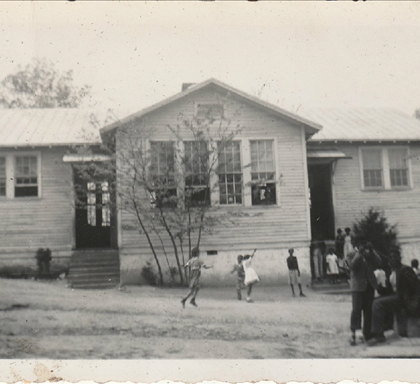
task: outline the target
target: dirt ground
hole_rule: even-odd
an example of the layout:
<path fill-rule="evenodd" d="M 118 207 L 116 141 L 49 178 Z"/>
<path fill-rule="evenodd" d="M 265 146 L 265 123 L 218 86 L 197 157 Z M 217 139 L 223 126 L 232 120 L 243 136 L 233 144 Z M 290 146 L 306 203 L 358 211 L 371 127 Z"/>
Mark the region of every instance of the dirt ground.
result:
<path fill-rule="evenodd" d="M 1 300 L 0 305 L 0 358 L 27 359 L 37 358 L 58 359 L 208 359 L 321 358 L 359 358 L 367 347 L 363 344 L 353 347 L 348 344 L 351 301 L 350 295 L 335 295 L 325 294 L 306 289 L 306 298 L 292 297 L 289 286 L 273 287 L 256 286 L 253 294 L 254 304 L 236 300 L 235 288 L 202 288 L 197 299 L 199 307 L 195 308 L 188 304 L 184 310 L 179 302 L 186 289 L 162 289 L 145 286 L 130 286 L 120 290 L 74 290 L 67 288 L 65 281 L 43 282 L 37 281 L 0 279 Z"/>

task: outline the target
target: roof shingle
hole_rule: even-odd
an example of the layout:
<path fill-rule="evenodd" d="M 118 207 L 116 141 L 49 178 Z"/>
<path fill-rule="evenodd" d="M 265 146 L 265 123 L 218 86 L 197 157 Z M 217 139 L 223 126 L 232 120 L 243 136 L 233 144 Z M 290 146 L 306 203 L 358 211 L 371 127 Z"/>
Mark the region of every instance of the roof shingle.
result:
<path fill-rule="evenodd" d="M 298 113 L 307 118 L 324 126 L 320 131 L 313 135 L 310 141 L 420 141 L 420 120 L 394 109 L 370 109 L 372 108 L 332 109 L 301 109 Z"/>
<path fill-rule="evenodd" d="M 99 131 L 91 122 L 92 111 L 68 108 L 56 109 L 0 109 L 0 147 L 50 146 L 64 146 L 76 144 L 96 144 L 101 142 Z"/>

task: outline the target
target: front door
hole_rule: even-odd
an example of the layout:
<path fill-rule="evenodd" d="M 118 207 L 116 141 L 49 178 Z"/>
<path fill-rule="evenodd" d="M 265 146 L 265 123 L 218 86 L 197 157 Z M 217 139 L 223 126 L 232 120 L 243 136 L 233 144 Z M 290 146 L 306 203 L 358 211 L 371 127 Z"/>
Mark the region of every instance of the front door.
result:
<path fill-rule="evenodd" d="M 77 199 L 76 204 L 76 248 L 107 248 L 111 247 L 111 212 L 109 187 L 108 182 L 103 180 L 87 181 L 75 178 L 77 183 L 76 192 Z"/>
<path fill-rule="evenodd" d="M 332 196 L 332 179 L 331 175 L 332 171 L 332 167 L 331 162 L 324 164 L 308 164 L 308 171 L 311 206 L 311 222 L 312 240 L 331 240 L 335 238 L 335 231 L 334 214 Z"/>

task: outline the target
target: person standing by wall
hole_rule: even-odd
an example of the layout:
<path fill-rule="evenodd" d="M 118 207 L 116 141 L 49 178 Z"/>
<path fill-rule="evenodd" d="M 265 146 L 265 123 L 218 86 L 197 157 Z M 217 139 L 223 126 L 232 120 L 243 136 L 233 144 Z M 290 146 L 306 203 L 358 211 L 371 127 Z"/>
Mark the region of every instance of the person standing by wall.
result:
<path fill-rule="evenodd" d="M 338 259 L 336 255 L 334 253 L 334 249 L 330 247 L 328 255 L 326 256 L 327 268 L 327 274 L 329 275 L 330 279 L 330 284 L 337 284 L 338 276 L 339 272 L 338 263 Z"/>
<path fill-rule="evenodd" d="M 353 238 L 351 234 L 351 230 L 348 226 L 345 230 L 344 242 L 343 251 L 344 259 L 346 259 L 348 254 L 352 252 L 354 252 Z"/>
<path fill-rule="evenodd" d="M 321 248 L 321 244 L 319 241 L 315 241 L 312 256 L 313 263 L 314 269 L 314 276 L 318 281 L 322 281 L 323 275 L 323 256 Z"/>
<path fill-rule="evenodd" d="M 296 256 L 294 256 L 294 250 L 295 249 L 291 248 L 287 251 L 289 252 L 289 256 L 286 261 L 287 261 L 287 264 L 289 272 L 289 283 L 291 287 L 293 296 L 295 296 L 294 285 L 295 284 L 297 284 L 299 288 L 300 292 L 300 297 L 306 297 L 303 293 L 302 288 L 300 277 L 300 272 L 298 264 L 298 261 Z"/>

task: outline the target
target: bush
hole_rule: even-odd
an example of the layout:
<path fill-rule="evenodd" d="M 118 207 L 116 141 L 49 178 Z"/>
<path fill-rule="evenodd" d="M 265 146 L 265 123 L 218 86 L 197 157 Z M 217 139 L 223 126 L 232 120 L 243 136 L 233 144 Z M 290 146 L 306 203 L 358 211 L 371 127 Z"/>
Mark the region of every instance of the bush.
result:
<path fill-rule="evenodd" d="M 34 279 L 38 278 L 38 271 L 35 267 L 20 265 L 14 265 L 10 266 L 6 266 L 0 267 L 0 278 L 23 279 Z M 67 276 L 69 268 L 65 265 L 53 264 L 51 267 L 50 273 L 48 279 L 54 280 L 58 278 L 63 273 Z"/>
<path fill-rule="evenodd" d="M 150 285 L 152 286 L 156 286 L 157 284 L 157 276 L 153 269 L 153 268 L 150 262 L 148 262 L 147 261 L 146 266 L 143 267 L 141 273 L 142 278 Z"/>
<path fill-rule="evenodd" d="M 396 249 L 400 250 L 400 245 L 397 238 L 398 236 L 397 225 L 390 225 L 382 212 L 376 210 L 371 208 L 362 220 L 358 221 L 353 227 L 353 233 L 356 245 L 366 242 L 371 242 L 375 250 L 383 256 L 388 256 L 389 250 L 392 249 Z"/>

